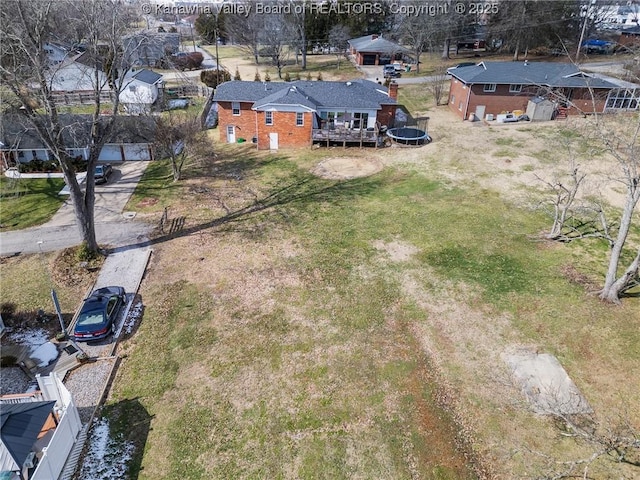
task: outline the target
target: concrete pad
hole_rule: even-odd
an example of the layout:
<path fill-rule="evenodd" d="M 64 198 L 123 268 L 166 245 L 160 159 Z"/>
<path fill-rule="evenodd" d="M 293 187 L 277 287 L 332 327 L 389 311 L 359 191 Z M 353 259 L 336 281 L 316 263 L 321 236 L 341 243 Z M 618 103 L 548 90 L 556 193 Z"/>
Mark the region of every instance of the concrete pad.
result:
<path fill-rule="evenodd" d="M 107 257 L 104 263 L 95 285 L 94 289 L 115 285 L 124 287 L 126 293 L 136 293 L 144 275 L 152 250 L 149 246 L 135 247 L 137 248 L 123 247 L 117 249 Z"/>
<path fill-rule="evenodd" d="M 532 406 L 533 410 L 539 414 L 578 414 L 591 413 L 592 409 L 557 359 L 551 354 L 540 354 L 534 351 L 528 351 L 521 349 L 513 352 L 506 352 L 501 355 L 503 359 L 511 369 L 514 381 L 519 385 L 523 393 Z"/>

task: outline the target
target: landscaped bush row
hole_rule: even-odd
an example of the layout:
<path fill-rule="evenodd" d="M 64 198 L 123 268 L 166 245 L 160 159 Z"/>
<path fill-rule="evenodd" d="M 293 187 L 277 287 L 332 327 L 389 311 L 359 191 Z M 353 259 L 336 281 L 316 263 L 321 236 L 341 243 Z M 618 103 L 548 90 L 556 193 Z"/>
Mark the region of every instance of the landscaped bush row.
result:
<path fill-rule="evenodd" d="M 62 171 L 58 162 L 54 160 L 45 160 L 35 159 L 26 163 L 20 163 L 19 170 L 24 173 L 47 173 L 60 172 Z M 72 165 L 76 172 L 83 172 L 87 170 L 87 162 L 80 156 L 73 158 L 72 161 Z"/>

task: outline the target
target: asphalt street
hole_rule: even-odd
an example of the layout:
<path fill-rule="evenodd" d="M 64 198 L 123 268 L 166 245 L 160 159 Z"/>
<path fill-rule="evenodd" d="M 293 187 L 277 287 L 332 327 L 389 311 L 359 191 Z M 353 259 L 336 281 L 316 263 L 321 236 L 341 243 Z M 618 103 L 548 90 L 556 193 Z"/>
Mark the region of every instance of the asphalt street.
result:
<path fill-rule="evenodd" d="M 114 173 L 107 184 L 96 186 L 95 223 L 97 241 L 100 244 L 118 247 L 144 242 L 152 227 L 144 222 L 137 221 L 133 212 L 122 212 L 148 164 L 145 160 L 114 165 Z M 40 226 L 16 231 L 0 232 L 0 256 L 4 256 L 53 251 L 77 245 L 81 242 L 81 237 L 75 221 L 73 207 L 69 198 L 49 221 Z"/>

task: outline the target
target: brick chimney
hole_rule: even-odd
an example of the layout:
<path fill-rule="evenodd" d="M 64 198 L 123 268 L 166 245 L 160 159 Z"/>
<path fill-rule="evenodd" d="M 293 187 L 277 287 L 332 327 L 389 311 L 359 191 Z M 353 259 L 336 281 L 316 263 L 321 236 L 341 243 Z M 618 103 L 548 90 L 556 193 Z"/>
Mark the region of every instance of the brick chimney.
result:
<path fill-rule="evenodd" d="M 379 37 L 378 34 L 372 34 L 371 36 L 371 40 L 379 39 L 377 38 Z"/>
<path fill-rule="evenodd" d="M 388 96 L 393 99 L 397 101 L 398 93 L 398 84 L 394 81 L 393 81 L 389 84 L 388 89 Z"/>

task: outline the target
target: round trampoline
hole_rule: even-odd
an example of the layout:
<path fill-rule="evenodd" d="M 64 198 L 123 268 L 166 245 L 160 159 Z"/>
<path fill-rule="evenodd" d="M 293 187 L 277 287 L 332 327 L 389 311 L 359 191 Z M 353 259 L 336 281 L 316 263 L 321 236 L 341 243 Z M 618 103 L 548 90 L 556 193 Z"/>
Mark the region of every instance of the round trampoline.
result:
<path fill-rule="evenodd" d="M 430 143 L 432 139 L 425 130 L 412 127 L 403 127 L 401 128 L 394 128 L 387 130 L 386 134 L 390 139 L 399 144 L 404 145 L 412 145 L 417 146 Z"/>

